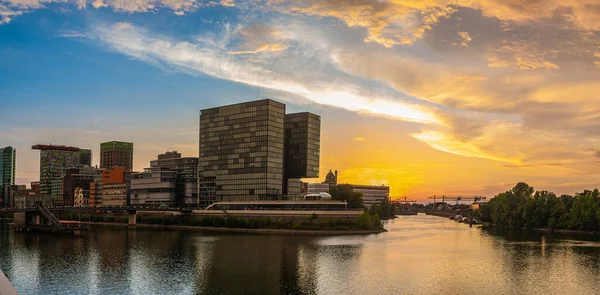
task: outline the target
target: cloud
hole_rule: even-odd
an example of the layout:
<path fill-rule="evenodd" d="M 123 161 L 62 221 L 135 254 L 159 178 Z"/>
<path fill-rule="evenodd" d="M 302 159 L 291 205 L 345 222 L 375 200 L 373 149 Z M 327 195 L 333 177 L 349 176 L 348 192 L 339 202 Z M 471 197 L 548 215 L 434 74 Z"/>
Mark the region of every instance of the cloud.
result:
<path fill-rule="evenodd" d="M 220 3 L 223 6 L 230 7 L 234 7 L 235 5 L 234 0 L 221 0 Z"/>
<path fill-rule="evenodd" d="M 112 8 L 115 12 L 136 13 L 142 13 L 165 9 L 172 10 L 175 15 L 184 15 L 185 13 L 194 11 L 203 6 L 220 5 L 230 7 L 234 6 L 233 0 L 224 0 L 220 2 L 193 0 L 0 0 L 0 24 L 4 24 L 9 22 L 16 17 L 24 13 L 38 9 L 42 9 L 49 4 L 65 4 L 75 5 L 80 9 L 87 9 L 89 3 L 94 9 L 107 8 Z"/>
<path fill-rule="evenodd" d="M 357 137 L 353 138 L 353 140 L 357 141 L 361 142 L 359 141 L 364 141 L 367 139 L 365 138 L 360 137 Z"/>
<path fill-rule="evenodd" d="M 82 38 L 87 36 L 83 33 L 75 31 L 70 31 L 57 35 L 57 37 L 72 38 Z"/>
<path fill-rule="evenodd" d="M 98 27 L 95 32 L 97 36 L 114 50 L 156 66 L 169 67 L 192 75 L 204 74 L 219 78 L 273 90 L 286 92 L 302 97 L 310 102 L 342 108 L 351 111 L 389 117 L 395 119 L 428 124 L 440 124 L 439 120 L 433 111 L 427 107 L 397 101 L 391 98 L 376 96 L 368 96 L 364 90 L 354 85 L 346 84 L 341 81 L 332 82 L 324 81 L 312 81 L 308 83 L 276 68 L 268 68 L 237 56 L 228 54 L 229 50 L 218 40 L 208 40 L 200 38 L 200 44 L 181 41 L 172 41 L 167 38 L 155 36 L 144 30 L 129 24 L 122 23 L 111 26 Z"/>
<path fill-rule="evenodd" d="M 238 37 L 244 42 L 239 46 L 237 51 L 230 51 L 229 53 L 234 55 L 241 54 L 255 54 L 263 52 L 279 52 L 288 48 L 287 39 L 284 32 L 281 31 L 274 27 L 263 24 L 255 24 L 243 29 L 238 32 Z"/>
<path fill-rule="evenodd" d="M 458 34 L 460 38 L 460 43 L 456 44 L 464 47 L 468 47 L 468 43 L 472 41 L 472 39 L 468 32 L 458 32 Z"/>

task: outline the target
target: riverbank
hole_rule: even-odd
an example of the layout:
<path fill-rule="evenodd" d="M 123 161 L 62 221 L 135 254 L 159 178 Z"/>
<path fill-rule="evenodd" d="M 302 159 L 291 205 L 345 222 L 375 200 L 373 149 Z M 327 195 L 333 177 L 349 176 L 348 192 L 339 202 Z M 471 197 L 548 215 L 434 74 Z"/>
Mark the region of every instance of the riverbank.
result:
<path fill-rule="evenodd" d="M 237 228 L 215 227 L 192 226 L 180 225 L 143 224 L 136 224 L 136 227 L 141 228 L 170 229 L 214 232 L 235 233 L 269 234 L 270 235 L 299 235 L 322 236 L 362 235 L 367 235 L 388 232 L 384 229 L 364 230 L 305 230 L 283 229 L 259 229 Z M 129 227 L 129 225 L 124 223 L 96 222 L 81 222 L 81 224 L 123 227 Z"/>
<path fill-rule="evenodd" d="M 561 233 L 568 234 L 579 234 L 596 235 L 600 235 L 600 231 L 591 231 L 579 230 L 563 229 L 559 229 L 539 228 L 534 228 L 530 230 L 541 232 Z"/>
<path fill-rule="evenodd" d="M 511 229 L 522 230 L 526 231 L 528 230 L 538 232 L 554 233 L 565 234 L 575 234 L 596 235 L 600 235 L 600 231 L 590 231 L 582 230 L 566 229 L 562 229 L 540 228 L 529 228 L 504 227 L 500 227 L 494 224 L 487 223 L 483 225 L 483 228 L 493 228 L 506 229 L 510 230 Z"/>

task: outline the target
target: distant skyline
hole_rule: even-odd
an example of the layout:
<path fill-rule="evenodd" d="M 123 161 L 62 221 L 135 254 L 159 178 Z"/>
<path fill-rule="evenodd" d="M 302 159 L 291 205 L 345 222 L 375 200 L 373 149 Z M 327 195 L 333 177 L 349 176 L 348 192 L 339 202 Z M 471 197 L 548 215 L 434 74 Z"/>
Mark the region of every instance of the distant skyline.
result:
<path fill-rule="evenodd" d="M 17 149 L 17 184 L 28 184 L 39 179 L 39 152 L 31 150 L 31 145 L 52 143 L 92 149 L 94 166 L 100 164 L 100 143 L 115 140 L 135 143 L 134 170 L 140 171 L 160 153 L 176 150 L 186 156 L 198 156 L 198 122 L 200 109 L 265 98 L 286 102 L 289 112 L 308 111 L 322 116 L 321 178 L 309 181 L 322 181 L 329 170 L 339 170 L 340 182 L 391 186 L 391 197 L 408 196 L 419 200 L 434 194 L 475 194 L 492 196 L 523 180 L 537 189 L 569 194 L 599 187 L 600 139 L 600 6 L 593 0 L 503 1 L 488 0 L 468 1 L 444 0 L 419 1 L 259 0 L 253 1 L 139 0 L 0 0 L 0 147 L 12 146 Z"/>

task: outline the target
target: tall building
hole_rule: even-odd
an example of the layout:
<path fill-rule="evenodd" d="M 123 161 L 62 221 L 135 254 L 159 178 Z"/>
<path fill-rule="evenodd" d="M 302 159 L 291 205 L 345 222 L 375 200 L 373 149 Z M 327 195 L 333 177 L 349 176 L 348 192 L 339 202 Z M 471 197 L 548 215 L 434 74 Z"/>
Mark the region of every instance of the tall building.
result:
<path fill-rule="evenodd" d="M 56 179 L 60 179 L 64 176 L 66 168 L 73 168 L 80 167 L 85 165 L 90 166 L 91 162 L 91 151 L 74 147 L 55 145 L 34 145 L 31 149 L 40 150 L 40 194 L 47 196 L 52 194 L 51 182 Z"/>
<path fill-rule="evenodd" d="M 272 100 L 266 99 L 202 110 L 200 114 L 200 137 L 199 184 L 201 205 L 207 205 L 216 201 L 239 200 L 275 200 L 287 198 L 290 194 L 300 194 L 300 178 L 315 177 L 314 165 L 318 178 L 320 125 L 320 117 L 307 113 L 285 115 L 286 105 Z M 287 155 L 292 156 L 289 161 L 284 160 Z M 286 141 L 287 135 L 291 139 Z"/>
<path fill-rule="evenodd" d="M 320 137 L 321 121 L 320 117 L 311 113 L 305 112 L 303 113 L 287 114 L 285 117 L 285 168 L 286 176 L 290 178 L 319 178 L 320 156 Z"/>
<path fill-rule="evenodd" d="M 128 171 L 133 171 L 133 143 L 124 142 L 116 141 L 111 141 L 109 142 L 101 143 L 100 150 L 100 168 L 105 169 L 110 169 L 114 167 L 124 167 Z"/>
<path fill-rule="evenodd" d="M 288 198 L 293 198 L 302 197 L 301 182 L 302 178 L 319 178 L 320 146 L 320 132 L 321 120 L 319 116 L 306 112 L 301 113 L 285 114 L 285 131 L 284 180 L 284 191 Z"/>
<path fill-rule="evenodd" d="M 11 185 L 15 185 L 16 165 L 16 150 L 9 146 L 10 147 L 1 148 L 0 151 L 0 203 L 8 203 L 5 199 L 5 187 Z"/>
<path fill-rule="evenodd" d="M 176 205 L 181 206 L 196 206 L 199 204 L 198 187 L 198 167 L 199 159 L 196 157 L 181 157 L 181 154 L 176 151 L 158 155 L 156 160 L 151 161 L 150 166 L 152 168 L 166 168 L 175 172 L 176 180 Z"/>

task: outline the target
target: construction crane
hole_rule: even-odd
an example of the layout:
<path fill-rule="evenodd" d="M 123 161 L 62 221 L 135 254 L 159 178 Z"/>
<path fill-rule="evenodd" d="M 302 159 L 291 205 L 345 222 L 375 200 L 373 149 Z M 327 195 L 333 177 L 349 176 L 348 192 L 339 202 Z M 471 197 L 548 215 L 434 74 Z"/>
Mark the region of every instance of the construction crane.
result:
<path fill-rule="evenodd" d="M 405 208 L 403 209 L 408 209 L 410 207 L 411 203 L 416 203 L 416 200 L 409 199 L 408 197 L 404 196 L 405 197 L 400 197 L 396 198 L 390 202 L 395 206 L 402 206 Z"/>
<path fill-rule="evenodd" d="M 486 197 L 480 196 L 467 196 L 447 195 L 434 195 L 428 198 L 429 199 L 433 199 L 434 203 L 435 204 L 436 204 L 436 200 L 441 200 L 443 204 L 447 201 L 456 201 L 457 206 L 461 201 L 476 203 L 479 201 L 486 200 Z"/>

